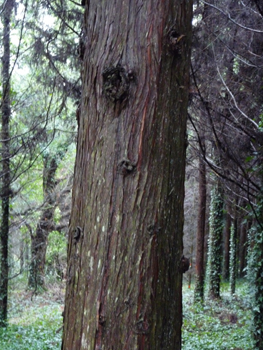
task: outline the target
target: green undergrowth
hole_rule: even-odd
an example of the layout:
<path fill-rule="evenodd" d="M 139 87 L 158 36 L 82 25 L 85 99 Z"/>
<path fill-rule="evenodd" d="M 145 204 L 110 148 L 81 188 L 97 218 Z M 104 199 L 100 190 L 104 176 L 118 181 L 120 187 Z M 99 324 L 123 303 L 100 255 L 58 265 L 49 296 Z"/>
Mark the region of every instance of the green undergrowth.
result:
<path fill-rule="evenodd" d="M 61 290 L 56 290 L 52 289 L 46 292 L 36 296 L 31 292 L 20 292 L 16 291 L 11 293 L 10 300 L 8 326 L 5 328 L 0 329 L 0 350 L 59 350 L 61 347 L 62 326 L 63 296 Z"/>
<path fill-rule="evenodd" d="M 182 350 L 249 350 L 253 349 L 252 339 L 250 330 L 252 315 L 249 306 L 249 295 L 246 283 L 242 282 L 238 284 L 236 294 L 231 298 L 228 283 L 221 286 L 221 300 L 212 300 L 206 299 L 203 305 L 193 303 L 194 284 L 189 288 L 185 285 L 183 289 L 183 330 L 182 334 L 183 342 Z M 27 292 L 14 290 L 10 295 L 8 327 L 0 329 L 0 350 L 59 350 L 61 346 L 62 324 L 62 316 L 64 296 L 64 286 L 49 286 L 45 292 L 39 295 L 33 295 L 32 291 Z"/>
<path fill-rule="evenodd" d="M 201 349 L 210 350 L 249 350 L 253 349 L 253 344 L 250 329 L 252 315 L 249 306 L 248 291 L 246 283 L 242 282 L 238 284 L 236 294 L 231 297 L 229 284 L 223 284 L 221 288 L 221 300 L 210 300 L 206 298 L 203 304 L 193 304 L 194 284 L 190 289 L 185 285 L 183 289 L 183 330 L 182 335 L 183 343 L 182 350 L 197 350 Z"/>

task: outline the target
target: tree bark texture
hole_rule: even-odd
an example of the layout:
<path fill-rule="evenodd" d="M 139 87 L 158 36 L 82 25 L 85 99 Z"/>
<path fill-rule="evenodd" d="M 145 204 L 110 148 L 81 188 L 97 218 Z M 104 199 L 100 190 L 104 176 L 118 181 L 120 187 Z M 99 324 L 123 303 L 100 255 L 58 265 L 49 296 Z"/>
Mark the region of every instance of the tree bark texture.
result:
<path fill-rule="evenodd" d="M 10 90 L 10 27 L 11 17 L 14 5 L 14 0 L 7 0 L 3 8 L 3 45 L 2 68 L 2 89 L 1 112 L 1 156 L 0 191 L 1 195 L 0 244 L 0 326 L 4 326 L 6 322 L 7 316 L 8 292 L 8 248 L 9 226 L 10 199 L 11 191 L 10 160 L 10 121 L 11 113 Z"/>
<path fill-rule="evenodd" d="M 68 264 L 63 343 L 62 350 L 83 349 L 180 349 L 182 314 L 181 290 L 182 278 L 180 267 L 183 248 L 182 240 L 184 187 L 186 114 L 188 96 L 192 5 L 191 1 L 153 0 L 142 1 L 112 0 L 86 3 L 85 22 L 85 52 L 82 76 L 83 86 L 74 179 L 72 210 L 69 231 Z"/>

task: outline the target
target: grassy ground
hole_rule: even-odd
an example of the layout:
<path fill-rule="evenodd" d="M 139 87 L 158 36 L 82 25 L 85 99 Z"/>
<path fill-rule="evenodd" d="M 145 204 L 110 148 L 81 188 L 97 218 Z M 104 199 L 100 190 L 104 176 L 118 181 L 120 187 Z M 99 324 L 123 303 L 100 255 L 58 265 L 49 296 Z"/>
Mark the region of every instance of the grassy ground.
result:
<path fill-rule="evenodd" d="M 62 285 L 49 286 L 48 291 L 40 295 L 35 296 L 32 292 L 16 291 L 10 293 L 9 323 L 8 327 L 0 330 L 0 350 L 58 350 L 61 348 L 62 320 L 62 316 L 64 297 L 64 286 Z"/>
<path fill-rule="evenodd" d="M 193 285 L 190 290 L 185 284 L 183 291 L 183 303 L 184 307 L 183 318 L 183 345 L 182 350 L 197 350 L 201 349 L 208 350 L 252 350 L 253 346 L 250 329 L 252 315 L 249 306 L 249 295 L 246 283 L 243 282 L 238 284 L 236 294 L 231 298 L 228 284 L 223 284 L 221 288 L 221 299 L 217 301 L 212 301 L 207 299 L 203 305 L 197 305 L 193 304 Z"/>
<path fill-rule="evenodd" d="M 251 313 L 249 309 L 247 288 L 245 283 L 239 283 L 236 295 L 231 299 L 227 284 L 222 286 L 222 298 L 218 301 L 211 301 L 207 300 L 203 305 L 193 305 L 193 285 L 190 290 L 187 286 L 184 286 L 183 293 L 183 302 L 184 306 L 183 319 L 183 345 L 182 350 L 249 350 L 253 349 L 252 341 L 250 331 Z M 15 290 L 10 294 L 9 323 L 8 327 L 0 330 L 0 350 L 59 350 L 61 345 L 61 336 L 62 316 L 64 296 L 64 285 L 58 285 L 54 284 L 49 286 L 48 291 L 38 296 L 32 296 L 32 292 L 27 292 Z"/>

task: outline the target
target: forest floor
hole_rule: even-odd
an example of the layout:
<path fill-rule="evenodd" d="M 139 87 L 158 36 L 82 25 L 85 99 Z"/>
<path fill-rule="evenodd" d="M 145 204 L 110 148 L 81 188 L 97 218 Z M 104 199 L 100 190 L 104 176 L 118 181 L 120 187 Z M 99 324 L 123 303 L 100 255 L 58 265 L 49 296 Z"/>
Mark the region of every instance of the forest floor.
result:
<path fill-rule="evenodd" d="M 40 294 L 36 295 L 33 291 L 25 291 L 25 289 L 12 289 L 9 296 L 8 327 L 0 330 L 0 350 L 60 350 L 61 346 L 62 327 L 64 303 L 65 283 L 56 283 L 47 284 L 47 289 Z"/>
<path fill-rule="evenodd" d="M 247 283 L 242 280 L 237 283 L 235 295 L 231 296 L 229 283 L 221 283 L 221 296 L 220 300 L 210 300 L 207 297 L 202 305 L 193 303 L 194 291 L 194 284 L 193 282 L 190 289 L 186 282 L 183 288 L 183 330 L 182 335 L 183 343 L 182 350 L 250 350 L 254 349 L 251 332 L 251 325 L 252 315 L 250 305 L 249 295 Z"/>
<path fill-rule="evenodd" d="M 183 316 L 183 343 L 182 350 L 251 350 L 253 348 L 250 330 L 251 314 L 249 307 L 247 284 L 242 281 L 238 283 L 236 296 L 231 297 L 228 284 L 222 284 L 222 298 L 217 301 L 206 300 L 203 305 L 195 305 L 193 302 L 194 284 L 190 288 L 185 284 L 183 290 L 183 303 L 184 307 Z M 64 299 L 65 284 L 52 283 L 48 285 L 47 291 L 39 295 L 34 295 L 33 291 L 26 291 L 22 289 L 11 288 L 9 299 L 9 323 L 8 327 L 0 330 L 0 350 L 59 350 L 61 346 L 62 324 L 62 315 Z"/>

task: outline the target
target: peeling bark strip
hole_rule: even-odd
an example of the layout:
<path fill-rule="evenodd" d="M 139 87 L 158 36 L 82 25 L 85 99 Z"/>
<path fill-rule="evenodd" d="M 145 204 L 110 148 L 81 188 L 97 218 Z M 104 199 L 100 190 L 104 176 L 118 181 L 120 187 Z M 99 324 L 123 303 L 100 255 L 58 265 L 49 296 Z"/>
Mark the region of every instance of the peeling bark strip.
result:
<path fill-rule="evenodd" d="M 68 261 L 68 275 L 71 283 L 67 283 L 63 342 L 62 349 L 149 350 L 179 350 L 181 346 L 182 305 L 181 296 L 182 275 L 178 265 L 182 256 L 183 215 L 186 117 L 189 79 L 192 3 L 186 0 L 110 0 L 90 2 L 85 14 L 86 52 L 83 64 L 83 89 L 79 120 L 78 143 L 73 191 L 72 211 L 69 232 Z M 182 42 L 180 58 L 172 52 L 167 44 L 167 34 L 172 27 L 180 35 L 178 44 Z M 82 228 L 82 237 L 76 245 L 76 227 Z"/>

